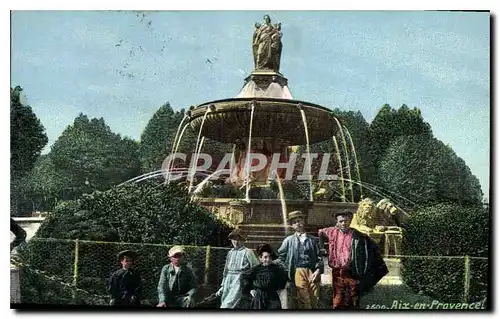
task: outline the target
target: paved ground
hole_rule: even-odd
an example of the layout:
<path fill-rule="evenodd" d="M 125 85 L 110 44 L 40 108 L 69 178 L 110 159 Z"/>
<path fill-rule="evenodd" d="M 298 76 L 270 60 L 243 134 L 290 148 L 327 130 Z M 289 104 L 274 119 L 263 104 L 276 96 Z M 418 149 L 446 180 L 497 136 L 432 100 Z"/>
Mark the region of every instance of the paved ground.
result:
<path fill-rule="evenodd" d="M 404 309 L 408 307 L 411 309 L 420 309 L 421 305 L 416 305 L 422 303 L 430 305 L 433 300 L 429 297 L 413 293 L 410 288 L 403 284 L 393 285 L 384 285 L 378 284 L 371 293 L 365 296 L 361 300 L 361 308 L 366 309 Z"/>

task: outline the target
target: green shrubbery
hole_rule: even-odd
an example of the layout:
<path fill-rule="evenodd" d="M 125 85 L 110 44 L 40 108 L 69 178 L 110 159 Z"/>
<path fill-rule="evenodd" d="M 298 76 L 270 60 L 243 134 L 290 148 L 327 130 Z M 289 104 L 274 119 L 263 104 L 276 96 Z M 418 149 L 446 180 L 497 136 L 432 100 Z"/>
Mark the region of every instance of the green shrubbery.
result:
<path fill-rule="evenodd" d="M 132 249 L 138 251 L 140 255 L 139 267 L 145 280 L 144 295 L 151 299 L 155 299 L 155 289 L 161 267 L 168 262 L 167 251 L 172 244 L 178 244 L 198 246 L 225 246 L 229 244 L 227 237 L 230 229 L 218 220 L 204 208 L 190 201 L 185 191 L 174 185 L 167 186 L 149 183 L 115 187 L 105 192 L 96 192 L 90 195 L 84 195 L 79 200 L 66 202 L 60 205 L 56 209 L 46 220 L 30 243 L 20 253 L 21 260 L 33 269 L 41 270 L 51 274 L 57 274 L 65 283 L 72 283 L 74 272 L 75 242 L 63 239 L 79 239 L 78 260 L 78 287 L 99 295 L 106 294 L 106 280 L 113 271 L 120 267 L 116 255 L 122 249 Z M 23 294 L 23 302 L 61 302 L 51 297 L 57 295 L 51 285 L 46 286 L 46 280 L 39 276 L 22 276 L 22 291 L 38 292 Z M 188 248 L 188 257 L 201 283 L 204 278 L 206 250 L 202 247 L 198 248 Z M 217 281 L 218 269 L 212 269 L 211 279 Z M 84 240 L 111 242 L 116 243 L 91 243 Z M 225 257 L 225 251 L 221 251 L 220 259 Z M 54 238 L 47 241 L 41 238 Z"/>
<path fill-rule="evenodd" d="M 455 256 L 488 257 L 489 241 L 489 211 L 480 206 L 462 206 L 455 204 L 437 204 L 415 212 L 407 222 L 403 236 L 403 247 L 404 255 L 421 256 Z M 464 258 L 440 258 L 434 257 L 422 258 L 411 257 L 402 259 L 403 265 L 402 275 L 404 282 L 417 292 L 421 291 L 425 294 L 442 302 L 460 302 L 463 298 L 464 290 L 465 262 Z M 488 275 L 488 260 L 470 258 L 470 285 L 469 298 L 470 302 L 479 301 L 487 295 Z"/>

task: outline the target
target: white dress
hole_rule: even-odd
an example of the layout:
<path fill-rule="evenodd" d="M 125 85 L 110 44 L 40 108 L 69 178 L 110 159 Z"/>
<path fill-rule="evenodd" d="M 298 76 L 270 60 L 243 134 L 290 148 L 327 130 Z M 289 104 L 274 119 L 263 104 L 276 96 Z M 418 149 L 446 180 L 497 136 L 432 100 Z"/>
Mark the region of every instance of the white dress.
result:
<path fill-rule="evenodd" d="M 259 263 L 259 262 L 253 251 L 243 246 L 231 249 L 228 253 L 224 271 L 222 285 L 221 308 L 237 308 L 244 307 L 244 300 L 242 299 L 241 288 L 241 277 L 243 273 Z"/>

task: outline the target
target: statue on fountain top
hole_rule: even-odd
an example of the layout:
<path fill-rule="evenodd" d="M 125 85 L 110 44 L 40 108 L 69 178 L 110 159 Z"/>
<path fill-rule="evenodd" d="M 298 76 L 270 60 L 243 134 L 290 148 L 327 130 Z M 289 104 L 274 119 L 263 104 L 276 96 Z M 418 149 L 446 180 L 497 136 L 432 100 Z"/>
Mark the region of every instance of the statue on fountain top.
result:
<path fill-rule="evenodd" d="M 273 25 L 269 16 L 270 15 L 265 15 L 263 24 L 255 23 L 256 30 L 254 32 L 252 45 L 255 69 L 258 70 L 271 70 L 277 72 L 279 72 L 281 54 L 282 50 L 282 44 L 281 39 L 282 35 L 281 28 L 281 23 Z"/>

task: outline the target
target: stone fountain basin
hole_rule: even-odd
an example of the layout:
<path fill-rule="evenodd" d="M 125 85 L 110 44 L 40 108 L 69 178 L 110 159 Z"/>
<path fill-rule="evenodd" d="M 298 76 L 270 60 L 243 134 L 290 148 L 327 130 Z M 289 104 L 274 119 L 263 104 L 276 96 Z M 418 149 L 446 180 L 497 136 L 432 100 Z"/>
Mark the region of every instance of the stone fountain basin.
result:
<path fill-rule="evenodd" d="M 249 203 L 242 199 L 220 198 L 203 198 L 199 197 L 194 200 L 200 205 L 205 207 L 210 211 L 219 217 L 241 227 L 266 229 L 283 228 L 282 204 L 279 199 L 251 199 Z M 307 215 L 306 222 L 309 230 L 315 232 L 319 228 L 333 226 L 335 222 L 332 216 L 333 213 L 341 210 L 348 209 L 356 211 L 358 204 L 345 202 L 316 201 L 312 202 L 306 200 L 286 200 L 287 213 L 289 213 L 294 210 L 301 210 Z M 289 225 L 287 228 L 292 229 Z"/>
<path fill-rule="evenodd" d="M 300 107 L 304 110 L 306 116 L 309 135 L 310 144 L 331 138 L 338 130 L 337 123 L 330 114 L 330 110 L 324 107 L 304 101 L 263 97 L 257 98 L 235 98 L 213 101 L 202 104 L 190 110 L 190 125 L 198 133 L 207 108 L 211 108 L 203 125 L 201 134 L 206 137 L 226 143 L 234 143 L 239 140 L 247 139 L 249 135 L 252 103 L 255 103 L 252 134 L 252 138 L 263 139 L 267 138 L 280 139 L 291 145 L 306 145 L 306 138 Z"/>

